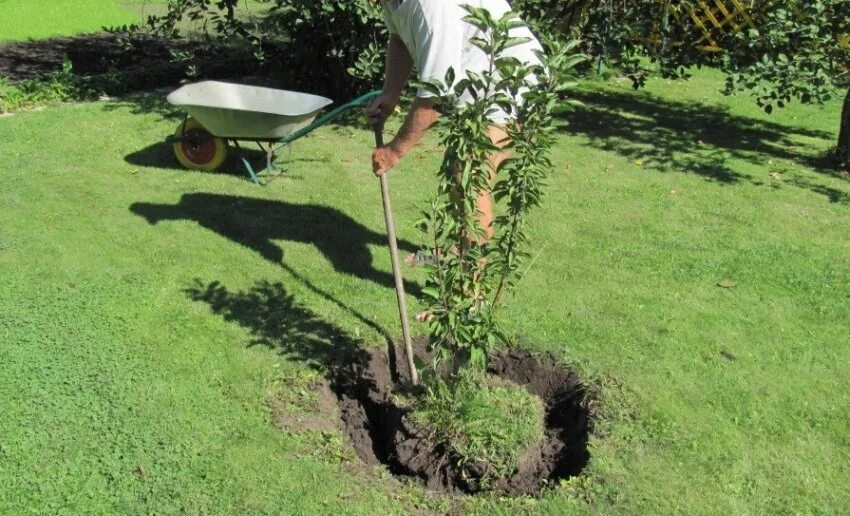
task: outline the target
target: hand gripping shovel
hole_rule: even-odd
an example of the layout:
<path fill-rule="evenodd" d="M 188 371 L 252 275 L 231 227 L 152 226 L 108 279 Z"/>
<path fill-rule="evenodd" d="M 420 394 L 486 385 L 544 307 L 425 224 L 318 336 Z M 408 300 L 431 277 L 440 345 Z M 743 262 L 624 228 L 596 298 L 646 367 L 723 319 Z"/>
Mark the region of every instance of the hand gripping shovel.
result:
<path fill-rule="evenodd" d="M 404 289 L 399 259 L 394 220 L 392 211 L 387 173 L 380 177 L 383 206 L 391 255 L 393 273 L 405 348 L 406 357 L 411 375 L 411 380 L 414 385 L 419 385 L 418 373 L 415 366 Z M 384 147 L 383 134 L 383 124 L 377 124 L 373 127 L 375 135 L 376 148 Z"/>

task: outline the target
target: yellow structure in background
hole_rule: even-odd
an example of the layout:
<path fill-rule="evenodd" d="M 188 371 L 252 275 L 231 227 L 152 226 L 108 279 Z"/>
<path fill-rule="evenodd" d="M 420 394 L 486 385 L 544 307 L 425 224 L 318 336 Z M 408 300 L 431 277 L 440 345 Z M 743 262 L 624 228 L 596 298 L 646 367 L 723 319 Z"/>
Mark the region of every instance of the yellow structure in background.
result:
<path fill-rule="evenodd" d="M 697 39 L 689 42 L 675 42 L 676 45 L 689 44 L 704 52 L 717 53 L 723 50 L 718 40 L 724 35 L 730 33 L 736 33 L 755 27 L 754 15 L 756 4 L 755 0 L 746 1 L 740 0 L 695 0 L 692 4 L 674 0 L 649 0 L 663 5 L 663 11 L 668 13 L 673 21 L 684 26 L 691 25 Z M 645 42 L 652 44 L 661 44 L 661 37 L 657 25 L 649 37 L 645 38 Z M 628 0 L 635 6 L 647 0 Z M 664 19 L 660 19 L 658 23 L 663 23 Z"/>
<path fill-rule="evenodd" d="M 671 21 L 693 27 L 695 40 L 688 42 L 677 42 L 676 45 L 689 44 L 704 52 L 715 53 L 724 51 L 719 42 L 723 35 L 742 32 L 751 28 L 757 28 L 757 10 L 769 8 L 771 0 L 695 0 L 691 2 L 683 2 L 679 0 L 628 0 L 632 5 L 637 6 L 650 2 L 660 5 L 670 16 Z M 564 27 L 571 27 L 580 22 L 588 7 L 598 2 L 609 2 L 613 0 L 565 0 L 567 4 L 567 15 L 563 21 Z M 659 28 L 657 25 L 649 36 L 643 38 L 644 43 L 655 44 L 661 43 Z M 839 44 L 844 48 L 850 50 L 850 34 L 839 39 Z M 657 23 L 661 24 L 665 20 L 659 19 Z"/>
<path fill-rule="evenodd" d="M 708 52 L 719 52 L 723 50 L 718 43 L 716 39 L 718 35 L 731 32 L 736 33 L 752 28 L 758 28 L 755 20 L 757 8 L 769 8 L 771 2 L 767 0 L 752 0 L 748 1 L 736 0 L 696 0 L 697 8 L 687 7 L 687 13 L 694 24 L 702 33 L 702 38 L 694 44 L 701 50 Z M 843 48 L 850 50 L 850 35 L 846 35 L 838 39 L 839 45 Z M 680 20 L 680 16 L 677 10 L 673 10 L 675 16 Z M 669 2 L 673 0 L 662 0 Z"/>
<path fill-rule="evenodd" d="M 698 8 L 687 7 L 687 14 L 694 24 L 702 32 L 702 37 L 694 45 L 699 49 L 706 52 L 718 52 L 723 51 L 717 41 L 717 35 L 731 32 L 736 33 L 756 27 L 752 14 L 756 1 L 743 2 L 739 0 L 715 0 L 711 1 L 697 0 Z M 680 19 L 680 13 L 674 9 L 675 16 Z"/>

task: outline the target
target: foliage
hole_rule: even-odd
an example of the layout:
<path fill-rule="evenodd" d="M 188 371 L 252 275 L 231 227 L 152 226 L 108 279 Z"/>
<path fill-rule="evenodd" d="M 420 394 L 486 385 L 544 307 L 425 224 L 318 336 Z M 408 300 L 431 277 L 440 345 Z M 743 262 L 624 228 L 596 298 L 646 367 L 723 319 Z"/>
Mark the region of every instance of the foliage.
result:
<path fill-rule="evenodd" d="M 850 3 L 846 0 L 808 0 L 802 1 L 776 2 L 758 12 L 758 28 L 728 36 L 723 62 L 724 69 L 729 73 L 726 92 L 748 90 L 769 113 L 774 106 L 782 107 L 793 99 L 806 103 L 821 103 L 832 98 L 834 85 L 842 78 L 846 80 L 850 58 L 850 52 L 840 44 L 840 38 L 850 33 Z"/>
<path fill-rule="evenodd" d="M 379 6 L 370 0 L 341 1 L 335 0 L 256 0 L 262 8 L 262 15 L 251 17 L 240 16 L 234 8 L 236 1 L 180 0 L 169 3 L 167 13 L 148 17 L 147 28 L 160 36 L 177 37 L 186 36 L 182 23 L 187 21 L 194 22 L 204 36 L 238 44 L 249 44 L 256 59 L 267 66 L 269 71 L 278 75 L 294 86 L 301 85 L 319 93 L 334 96 L 347 96 L 375 82 L 382 69 L 386 31 Z"/>
<path fill-rule="evenodd" d="M 503 381 L 496 377 L 478 378 L 475 374 L 463 373 L 452 386 L 441 381 L 430 382 L 425 400 L 414 413 L 414 417 L 434 429 L 436 441 L 447 444 L 450 457 L 463 471 L 470 482 L 481 488 L 485 488 L 496 480 L 509 477 L 516 471 L 521 454 L 530 446 L 543 437 L 543 406 L 542 401 L 522 388 Z"/>
<path fill-rule="evenodd" d="M 448 361 L 459 368 L 471 363 L 478 370 L 485 370 L 488 351 L 506 338 L 498 326 L 497 313 L 506 295 L 521 277 L 520 270 L 527 257 L 526 217 L 530 210 L 539 205 L 551 163 L 547 154 L 554 142 L 552 113 L 567 90 L 574 85 L 567 74 L 585 57 L 574 53 L 575 43 L 563 45 L 556 42 L 549 57 L 541 55 L 545 63 L 522 63 L 503 54 L 505 50 L 527 40 L 510 36 L 510 30 L 522 24 L 512 12 L 495 21 L 487 10 L 468 7 L 466 21 L 480 29 L 485 36 L 471 41 L 490 57 L 490 68 L 480 74 L 471 72 L 456 81 L 454 70 L 449 70 L 444 83 L 423 85 L 439 96 L 443 115 L 438 123 L 441 142 L 447 152 L 438 173 L 439 186 L 436 197 L 418 225 L 438 252 L 424 293 L 432 316 L 429 328 L 432 346 L 437 350 L 436 363 Z M 505 207 L 494 223 L 495 239 L 484 244 L 484 230 L 478 222 L 477 198 L 491 193 Z M 500 149 L 489 139 L 490 117 L 500 111 L 512 117 L 505 127 L 510 140 Z M 493 170 L 488 157 L 494 152 L 512 152 L 497 170 Z M 469 94 L 473 101 L 462 101 L 463 94 Z"/>
<path fill-rule="evenodd" d="M 850 50 L 842 42 L 850 32 L 850 3 L 846 0 L 764 0 L 754 3 L 749 12 L 756 26 L 739 31 L 712 29 L 712 35 L 723 52 L 707 52 L 704 46 L 699 44 L 703 34 L 692 22 L 689 12 L 701 13 L 705 5 L 693 0 L 663 0 L 646 2 L 598 0 L 588 3 L 580 22 L 569 27 L 571 31 L 581 34 L 593 54 L 597 55 L 603 68 L 606 61 L 612 61 L 624 68 L 638 86 L 643 85 L 647 71 L 639 57 L 646 57 L 658 65 L 664 77 L 686 77 L 691 66 L 718 65 L 728 74 L 726 92 L 749 91 L 768 113 L 776 106 L 782 107 L 792 100 L 820 103 L 832 97 L 836 84 L 847 83 L 847 72 L 850 65 Z"/>
<path fill-rule="evenodd" d="M 33 107 L 63 102 L 72 99 L 84 99 L 93 97 L 92 91 L 84 86 L 79 79 L 74 76 L 70 62 L 66 59 L 61 70 L 42 78 L 12 83 L 0 76 L 0 113 L 12 112 Z"/>
<path fill-rule="evenodd" d="M 169 37 L 186 37 L 186 21 L 205 37 L 250 45 L 258 61 L 284 68 L 278 71 L 311 87 L 350 94 L 367 86 L 374 87 L 380 83 L 385 53 L 387 34 L 379 4 L 373 0 L 254 0 L 263 7 L 262 14 L 252 17 L 241 16 L 235 8 L 240 0 L 176 0 L 168 3 L 165 14 L 149 16 L 146 27 L 157 34 Z M 564 21 L 573 10 L 569 5 L 558 0 L 519 0 L 513 4 L 535 30 L 545 34 L 557 34 L 565 25 L 552 20 Z"/>
<path fill-rule="evenodd" d="M 512 7 L 536 32 L 544 35 L 549 39 L 561 35 L 568 34 L 573 23 L 582 13 L 586 4 L 586 0 L 512 0 L 510 3 Z"/>
<path fill-rule="evenodd" d="M 850 0 L 760 0 L 747 5 L 749 20 L 738 19 L 743 29 L 732 29 L 733 23 L 718 29 L 707 22 L 707 29 L 713 45 L 705 45 L 706 32 L 694 23 L 692 14 L 699 17 L 715 4 L 688 0 L 619 1 L 609 0 L 571 1 L 580 8 L 583 15 L 572 18 L 569 25 L 549 25 L 562 38 L 580 36 L 586 43 L 588 52 L 597 57 L 600 72 L 605 70 L 609 62 L 617 63 L 632 80 L 635 87 L 644 86 L 648 72 L 647 62 L 657 64 L 663 77 L 687 78 L 692 68 L 706 65 L 717 66 L 727 74 L 725 93 L 749 92 L 767 113 L 794 100 L 804 103 L 821 103 L 833 97 L 836 86 L 850 86 Z M 842 130 L 838 146 L 839 159 L 846 162 L 850 153 L 850 132 L 847 119 L 842 119 Z M 525 0 L 533 3 L 546 4 L 546 0 Z"/>

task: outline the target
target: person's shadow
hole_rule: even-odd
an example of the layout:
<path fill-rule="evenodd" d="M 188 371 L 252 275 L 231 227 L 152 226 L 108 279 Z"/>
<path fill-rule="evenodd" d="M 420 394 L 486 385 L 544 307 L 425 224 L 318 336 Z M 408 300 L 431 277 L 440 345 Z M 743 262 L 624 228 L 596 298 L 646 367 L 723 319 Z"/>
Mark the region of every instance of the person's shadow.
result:
<path fill-rule="evenodd" d="M 395 288 L 392 274 L 374 269 L 372 255 L 367 245 L 374 244 L 387 246 L 387 235 L 372 231 L 338 210 L 323 206 L 294 204 L 277 201 L 207 193 L 183 194 L 177 205 L 146 203 L 135 203 L 129 208 L 132 212 L 143 217 L 151 224 L 172 220 L 190 220 L 231 240 L 254 250 L 271 262 L 283 264 L 284 252 L 273 240 L 283 240 L 314 244 L 332 264 L 336 271 L 367 279 L 385 287 Z M 415 252 L 418 248 L 410 242 L 399 241 L 399 249 L 405 252 Z M 415 296 L 420 291 L 417 284 L 405 282 L 405 289 Z"/>

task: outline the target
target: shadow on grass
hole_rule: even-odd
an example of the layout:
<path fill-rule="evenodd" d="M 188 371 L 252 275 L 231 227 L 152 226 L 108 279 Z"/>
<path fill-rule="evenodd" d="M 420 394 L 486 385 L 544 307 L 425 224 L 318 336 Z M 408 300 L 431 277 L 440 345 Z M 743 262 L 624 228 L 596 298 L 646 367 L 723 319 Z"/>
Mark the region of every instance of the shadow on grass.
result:
<path fill-rule="evenodd" d="M 238 156 L 234 152 L 230 153 L 226 161 L 215 171 L 208 172 L 188 170 L 177 161 L 171 144 L 163 142 L 159 142 L 125 156 L 125 162 L 136 167 L 181 170 L 190 173 L 224 174 L 250 180 L 249 176 Z M 253 149 L 244 149 L 244 156 L 254 165 L 265 164 L 265 154 Z"/>
<path fill-rule="evenodd" d="M 208 304 L 213 313 L 222 317 L 227 321 L 236 323 L 250 331 L 253 338 L 250 346 L 263 346 L 287 355 L 292 359 L 302 361 L 310 367 L 324 375 L 334 384 L 349 385 L 361 380 L 360 373 L 369 362 L 369 355 L 358 341 L 346 332 L 324 320 L 311 310 L 300 303 L 287 290 L 283 283 L 262 281 L 247 291 L 231 292 L 217 281 L 206 284 L 198 279 L 184 291 L 191 300 Z M 387 339 L 391 365 L 394 370 L 395 352 L 391 340 Z"/>
<path fill-rule="evenodd" d="M 230 322 L 234 322 L 248 329 L 252 335 L 252 346 L 259 345 L 287 353 L 296 353 L 312 367 L 321 370 L 326 370 L 329 364 L 357 360 L 365 360 L 366 355 L 352 337 L 342 330 L 323 320 L 316 314 L 295 300 L 282 283 L 261 281 L 249 290 L 240 292 L 231 292 L 217 280 L 206 285 L 197 278 L 185 292 L 190 299 L 208 304 L 213 312 Z"/>
<path fill-rule="evenodd" d="M 177 205 L 145 203 L 134 203 L 129 210 L 143 217 L 151 224 L 173 220 L 190 220 L 232 241 L 252 249 L 268 261 L 288 267 L 284 262 L 284 252 L 273 240 L 284 240 L 315 245 L 331 263 L 336 271 L 370 281 L 387 288 L 395 288 L 392 274 L 373 268 L 373 257 L 367 245 L 387 245 L 386 235 L 372 231 L 338 210 L 324 206 L 291 204 L 285 202 L 207 193 L 183 194 Z M 401 240 L 398 247 L 407 252 L 415 252 L 418 248 L 411 243 Z M 412 295 L 419 295 L 419 286 L 405 281 L 405 287 Z"/>
<path fill-rule="evenodd" d="M 161 88 L 157 91 L 132 93 L 113 99 L 104 106 L 107 111 L 128 110 L 132 115 L 153 114 L 157 114 L 162 120 L 174 121 L 174 129 L 176 129 L 178 123 L 182 122 L 185 117 L 184 112 L 167 102 L 167 95 L 177 87 Z"/>
<path fill-rule="evenodd" d="M 592 147 L 618 154 L 632 160 L 642 160 L 645 167 L 664 172 L 692 173 L 720 183 L 732 183 L 743 181 L 761 184 L 761 179 L 742 174 L 731 167 L 728 160 L 737 159 L 762 165 L 765 158 L 784 159 L 834 175 L 828 159 L 823 153 L 815 154 L 800 148 L 799 137 L 833 140 L 835 135 L 826 131 L 800 128 L 731 114 L 728 109 L 696 103 L 676 102 L 643 92 L 639 94 L 610 91 L 596 92 L 577 92 L 572 96 L 586 105 L 565 113 L 565 117 L 569 123 L 563 130 L 568 133 L 588 137 Z"/>
<path fill-rule="evenodd" d="M 126 155 L 124 159 L 129 164 L 137 167 L 186 170 L 182 165 L 178 163 L 171 145 L 163 141 L 152 144 L 145 148 Z M 227 159 L 216 171 L 210 172 L 191 171 L 191 172 L 232 175 L 250 182 L 250 177 L 241 160 L 242 157 L 247 158 L 256 172 L 266 168 L 266 152 L 240 144 L 242 148 L 237 149 L 231 145 Z M 296 163 L 326 163 L 330 161 L 328 157 L 316 158 L 300 158 L 295 156 L 295 151 L 291 152 L 287 149 L 282 149 L 278 154 L 276 164 L 281 167 L 285 176 L 290 179 L 302 179 L 303 176 L 293 174 L 290 170 L 290 165 Z"/>
<path fill-rule="evenodd" d="M 825 196 L 832 203 L 850 205 L 850 191 L 843 191 L 827 186 L 819 184 L 800 178 L 795 178 L 788 183 L 797 187 L 806 189 L 818 194 Z"/>

